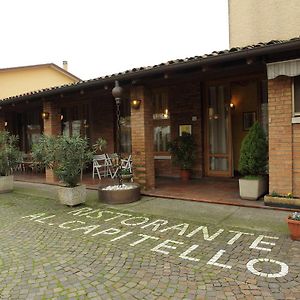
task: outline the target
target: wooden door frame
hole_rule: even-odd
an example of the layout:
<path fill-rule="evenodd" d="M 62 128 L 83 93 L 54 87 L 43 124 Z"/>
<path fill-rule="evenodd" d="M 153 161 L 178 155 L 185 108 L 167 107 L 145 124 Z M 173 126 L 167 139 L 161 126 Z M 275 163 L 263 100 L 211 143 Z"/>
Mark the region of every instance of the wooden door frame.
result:
<path fill-rule="evenodd" d="M 203 105 L 204 123 L 204 168 L 205 176 L 212 177 L 233 177 L 234 170 L 233 169 L 233 151 L 232 142 L 231 113 L 229 105 L 231 103 L 228 103 L 228 115 L 229 113 L 228 122 L 228 133 L 227 140 L 228 157 L 228 161 L 229 171 L 209 171 L 209 156 L 210 158 L 209 149 L 209 143 L 208 120 L 208 88 L 211 86 L 216 85 L 214 86 L 221 85 L 228 86 L 230 91 L 230 81 L 226 80 L 218 81 L 209 81 L 204 83 L 204 101 Z M 225 157 L 226 155 L 214 155 L 216 156 Z"/>

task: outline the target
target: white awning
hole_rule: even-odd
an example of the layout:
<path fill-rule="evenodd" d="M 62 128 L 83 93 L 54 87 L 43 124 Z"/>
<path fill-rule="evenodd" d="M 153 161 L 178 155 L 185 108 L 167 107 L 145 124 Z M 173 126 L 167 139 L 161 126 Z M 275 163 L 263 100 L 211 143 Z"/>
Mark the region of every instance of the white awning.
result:
<path fill-rule="evenodd" d="M 268 79 L 273 79 L 281 75 L 292 77 L 299 76 L 300 74 L 300 59 L 294 59 L 296 60 L 291 60 L 278 62 L 272 63 L 267 64 L 267 71 Z"/>

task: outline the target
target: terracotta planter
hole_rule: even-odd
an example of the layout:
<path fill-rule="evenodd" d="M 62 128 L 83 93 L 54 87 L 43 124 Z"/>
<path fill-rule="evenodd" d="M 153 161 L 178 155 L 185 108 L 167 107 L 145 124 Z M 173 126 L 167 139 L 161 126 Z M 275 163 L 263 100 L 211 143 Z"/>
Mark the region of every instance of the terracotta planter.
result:
<path fill-rule="evenodd" d="M 9 175 L 11 176 L 0 176 L 0 193 L 3 193 L 12 192 L 13 188 L 13 175 Z"/>
<path fill-rule="evenodd" d="M 191 171 L 189 170 L 180 170 L 180 176 L 183 182 L 184 181 L 188 181 L 190 179 L 191 175 Z"/>
<path fill-rule="evenodd" d="M 86 200 L 86 186 L 84 185 L 80 185 L 72 188 L 70 187 L 59 187 L 58 192 L 58 197 L 61 203 L 70 206 L 74 206 L 85 202 Z"/>
<path fill-rule="evenodd" d="M 103 202 L 110 204 L 124 204 L 134 202 L 140 200 L 141 197 L 140 192 L 140 187 L 137 185 L 133 184 L 129 184 L 127 185 L 131 187 L 129 189 L 117 190 L 108 190 L 101 188 L 100 188 L 98 192 L 98 196 L 100 201 Z"/>
<path fill-rule="evenodd" d="M 300 221 L 296 220 L 293 220 L 288 217 L 286 220 L 287 222 L 290 233 L 290 236 L 292 240 L 295 240 L 300 241 Z"/>

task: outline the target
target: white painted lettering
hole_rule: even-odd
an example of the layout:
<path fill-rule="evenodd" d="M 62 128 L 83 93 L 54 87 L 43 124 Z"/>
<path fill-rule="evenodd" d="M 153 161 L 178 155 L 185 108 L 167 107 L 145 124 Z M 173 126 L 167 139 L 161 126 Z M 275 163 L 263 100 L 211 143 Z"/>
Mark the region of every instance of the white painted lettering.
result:
<path fill-rule="evenodd" d="M 100 227 L 100 225 L 90 225 L 88 226 L 80 227 L 72 229 L 72 231 L 84 230 L 84 234 L 87 234 L 91 232 Z"/>
<path fill-rule="evenodd" d="M 152 231 L 156 231 L 161 225 L 165 225 L 169 222 L 167 220 L 159 219 L 157 220 L 156 220 L 152 222 L 141 227 L 143 229 L 151 226 L 155 226 L 152 229 Z"/>
<path fill-rule="evenodd" d="M 114 220 L 121 217 L 122 216 L 130 216 L 128 217 L 132 216 L 132 215 L 124 213 L 114 213 L 117 215 L 113 217 L 108 219 L 105 219 L 105 222 L 109 221 Z"/>
<path fill-rule="evenodd" d="M 220 229 L 212 235 L 210 237 L 209 235 L 207 226 L 200 226 L 185 236 L 187 237 L 191 237 L 197 233 L 197 232 L 201 231 L 203 232 L 203 236 L 204 240 L 211 241 L 215 239 L 217 237 L 223 232 L 224 232 L 224 229 Z"/>
<path fill-rule="evenodd" d="M 277 261 L 272 259 L 264 258 L 258 258 L 260 259 L 256 259 L 250 260 L 247 264 L 247 269 L 252 273 L 259 276 L 270 278 L 275 278 L 282 277 L 288 274 L 289 269 L 288 265 L 282 262 Z M 272 273 L 270 274 L 258 271 L 254 268 L 254 265 L 259 262 L 268 262 L 276 264 L 280 266 L 280 272 L 276 273 Z"/>
<path fill-rule="evenodd" d="M 231 269 L 233 267 L 228 265 L 222 264 L 217 262 L 222 255 L 227 251 L 224 250 L 219 250 L 207 263 L 208 265 L 212 265 L 220 267 L 225 268 Z"/>
<path fill-rule="evenodd" d="M 21 217 L 23 218 L 29 218 L 31 220 L 37 219 L 45 215 L 45 213 L 40 213 L 31 215 L 25 216 Z"/>
<path fill-rule="evenodd" d="M 124 234 L 109 241 L 113 242 L 117 240 L 119 240 L 127 236 L 132 234 L 134 232 L 128 232 Z"/>
<path fill-rule="evenodd" d="M 36 219 L 34 220 L 35 222 L 46 223 L 43 221 L 54 217 L 57 215 L 50 215 L 50 216 L 39 219 Z"/>
<path fill-rule="evenodd" d="M 112 235 L 120 233 L 121 230 L 116 228 L 108 228 L 110 229 L 106 229 L 102 231 L 98 232 L 94 234 L 92 234 L 92 236 L 96 236 L 101 234 L 108 235 Z"/>
<path fill-rule="evenodd" d="M 169 252 L 164 250 L 161 250 L 161 248 L 173 249 L 177 249 L 176 248 L 175 246 L 168 245 L 169 243 L 178 244 L 185 244 L 182 242 L 171 240 L 165 240 L 165 241 L 155 247 L 150 250 L 156 252 L 157 252 L 167 255 L 169 254 Z"/>
<path fill-rule="evenodd" d="M 259 235 L 257 239 L 251 244 L 249 248 L 252 249 L 260 250 L 265 251 L 269 251 L 273 250 L 269 248 L 259 247 L 257 246 L 260 244 L 268 245 L 273 246 L 275 245 L 275 243 L 264 241 L 263 240 L 264 238 L 271 239 L 280 239 L 277 237 L 272 237 L 263 235 Z"/>
<path fill-rule="evenodd" d="M 88 207 L 86 207 L 79 209 L 70 211 L 69 213 L 68 211 L 68 214 L 79 215 L 83 212 L 90 211 L 94 210 L 93 209 Z"/>
<path fill-rule="evenodd" d="M 130 244 L 130 246 L 135 246 L 149 239 L 151 239 L 158 240 L 159 238 L 143 234 L 139 234 L 137 235 L 142 236 L 142 238 L 133 243 Z"/>
<path fill-rule="evenodd" d="M 233 238 L 232 238 L 226 243 L 229 245 L 231 245 L 236 241 L 243 235 L 255 235 L 252 233 L 241 232 L 239 231 L 229 230 L 229 232 L 234 233 L 236 233 Z"/>
<path fill-rule="evenodd" d="M 187 256 L 190 254 L 190 253 L 199 247 L 199 245 L 193 245 L 186 250 L 186 251 L 179 255 L 180 258 L 192 261 L 197 261 L 195 262 L 199 261 L 199 259 Z"/>
<path fill-rule="evenodd" d="M 190 225 L 186 223 L 182 223 L 182 224 L 175 225 L 170 227 L 168 227 L 164 229 L 160 230 L 160 232 L 165 232 L 169 230 L 179 230 L 179 231 L 178 235 L 181 236 L 185 233 L 189 226 Z"/>
<path fill-rule="evenodd" d="M 121 224 L 129 226 L 134 226 L 141 225 L 148 222 L 149 220 L 149 218 L 145 217 L 134 217 L 121 221 Z M 134 223 L 135 222 L 129 223 L 128 222 L 128 221 L 133 220 L 139 220 L 137 219 L 142 219 L 141 221 Z"/>
<path fill-rule="evenodd" d="M 85 222 L 74 220 L 72 221 L 68 221 L 63 223 L 58 226 L 60 228 L 66 229 L 70 229 L 72 227 L 68 227 L 64 225 L 77 223 L 84 224 L 85 224 Z"/>

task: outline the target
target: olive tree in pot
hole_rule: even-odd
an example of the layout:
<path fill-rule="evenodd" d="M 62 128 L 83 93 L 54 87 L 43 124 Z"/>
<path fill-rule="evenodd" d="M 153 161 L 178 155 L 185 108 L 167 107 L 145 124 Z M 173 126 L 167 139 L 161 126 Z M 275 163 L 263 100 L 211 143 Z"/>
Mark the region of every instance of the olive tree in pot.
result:
<path fill-rule="evenodd" d="M 35 144 L 32 151 L 34 160 L 41 162 L 44 166 L 53 170 L 55 175 L 65 185 L 58 188 L 58 196 L 61 203 L 72 206 L 85 202 L 86 198 L 86 185 L 79 185 L 81 175 L 83 170 L 92 159 L 92 151 L 90 150 L 86 139 L 76 136 L 71 137 L 61 136 L 54 137 L 42 136 L 38 144 Z"/>
<path fill-rule="evenodd" d="M 189 180 L 189 179 L 191 175 L 191 170 L 195 160 L 195 154 L 196 146 L 192 135 L 188 133 L 183 132 L 181 136 L 177 137 L 176 139 L 169 143 L 169 150 L 171 153 L 173 160 L 174 164 L 180 167 L 181 171 L 180 175 L 182 180 L 185 181 Z"/>
<path fill-rule="evenodd" d="M 0 193 L 11 192 L 13 189 L 13 174 L 12 176 L 13 171 L 20 161 L 21 159 L 21 153 L 17 147 L 18 137 L 10 134 L 6 131 L 0 131 Z"/>
<path fill-rule="evenodd" d="M 268 145 L 265 133 L 263 129 L 259 123 L 255 122 L 248 133 L 243 140 L 241 147 L 240 153 L 239 166 L 239 171 L 244 177 L 239 179 L 240 197 L 244 199 L 253 200 L 257 200 L 261 196 L 267 193 L 268 187 L 268 182 L 266 174 L 266 171 L 268 159 Z"/>

